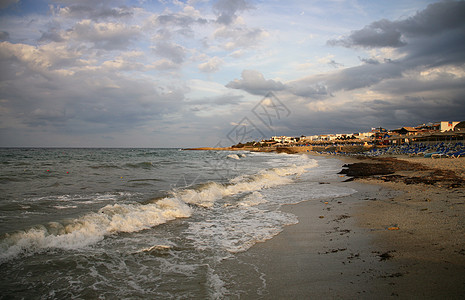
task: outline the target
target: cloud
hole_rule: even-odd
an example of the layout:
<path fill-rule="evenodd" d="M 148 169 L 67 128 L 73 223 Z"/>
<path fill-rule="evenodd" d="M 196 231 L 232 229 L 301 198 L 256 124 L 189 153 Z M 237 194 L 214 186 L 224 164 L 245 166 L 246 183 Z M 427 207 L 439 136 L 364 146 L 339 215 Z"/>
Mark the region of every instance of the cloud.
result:
<path fill-rule="evenodd" d="M 463 1 L 441 1 L 424 7 L 408 18 L 387 20 L 370 14 L 371 21 L 342 37 L 323 42 L 346 28 L 338 21 L 326 17 L 335 4 L 319 6 L 313 13 L 306 9 L 305 17 L 298 15 L 302 10 L 298 1 L 280 4 L 263 1 L 253 2 L 257 10 L 247 0 L 196 1 L 48 0 L 51 8 L 48 12 L 28 10 L 20 3 L 2 12 L 0 41 L 0 139 L 3 145 L 22 139 L 21 145 L 41 144 L 42 138 L 57 145 L 67 145 L 74 135 L 86 140 L 95 137 L 88 145 L 111 145 L 108 141 L 100 141 L 102 136 L 113 137 L 112 146 L 147 144 L 147 140 L 154 140 L 152 145 L 167 146 L 154 141 L 174 140 L 171 145 L 182 145 L 187 137 L 193 144 L 204 142 L 199 138 L 230 132 L 228 124 L 249 117 L 255 101 L 272 91 L 292 111 L 292 116 L 276 125 L 277 134 L 301 134 L 357 131 L 379 125 L 389 127 L 408 122 L 425 122 L 442 118 L 462 118 L 465 113 L 465 37 Z M 338 16 L 347 15 L 346 2 L 337 0 Z M 137 134 L 140 142 L 122 144 L 125 136 L 132 142 Z M 352 48 L 348 51 L 342 49 L 328 50 L 327 45 Z M 295 71 L 293 66 L 304 65 L 309 67 Z M 317 23 L 319 15 L 326 15 L 323 23 Z M 375 3 L 374 7 L 386 9 L 385 4 Z M 285 79 L 265 78 L 273 74 Z M 315 74 L 316 70 L 329 70 L 325 73 Z M 408 4 L 418 10 L 418 4 Z M 355 17 L 362 15 L 352 10 Z M 290 9 L 297 13 L 289 16 Z M 241 77 L 231 76 L 242 72 Z"/>
<path fill-rule="evenodd" d="M 373 23 L 360 30 L 352 32 L 349 37 L 337 40 L 329 40 L 328 44 L 332 46 L 338 46 L 351 47 L 358 46 L 370 48 L 383 47 L 400 47 L 407 44 L 401 40 L 402 34 L 396 27 L 393 22 L 386 20 L 382 20 Z"/>
<path fill-rule="evenodd" d="M 94 60 L 84 61 L 82 52 L 72 51 L 62 44 L 52 43 L 37 46 L 0 42 L 0 62 L 2 87 L 1 92 L 1 112 L 8 112 L 8 116 L 2 117 L 1 127 L 12 126 L 19 128 L 26 128 L 30 131 L 42 129 L 50 133 L 59 134 L 72 133 L 87 134 L 115 132 L 127 132 L 155 120 L 162 120 L 164 115 L 180 112 L 185 94 L 188 90 L 184 83 L 171 79 L 169 83 L 161 84 L 158 79 L 149 75 L 139 75 L 148 68 L 136 61 L 144 54 L 136 51 L 126 52 L 107 60 L 99 61 Z M 7 126 L 4 120 L 8 120 Z"/>
<path fill-rule="evenodd" d="M 55 0 L 56 3 L 66 5 L 63 7 L 58 7 L 54 8 L 56 14 L 63 18 L 84 19 L 90 19 L 96 21 L 103 20 L 111 18 L 116 19 L 125 18 L 133 16 L 133 8 L 123 5 L 119 5 L 122 1 L 109 1 L 101 0 L 91 1 L 85 0 L 79 1 Z"/>
<path fill-rule="evenodd" d="M 241 11 L 247 10 L 253 8 L 247 1 L 243 0 L 218 0 L 213 6 L 213 10 L 217 16 L 217 22 L 225 25 L 229 25 L 235 21 L 237 17 L 237 13 Z"/>
<path fill-rule="evenodd" d="M 264 89 L 279 91 L 279 96 L 291 109 L 296 124 L 304 124 L 302 131 L 322 133 L 327 127 L 333 132 L 355 131 L 379 125 L 394 128 L 400 124 L 416 125 L 426 121 L 451 120 L 462 120 L 465 113 L 465 104 L 462 99 L 465 92 L 465 2 L 444 1 L 430 5 L 425 9 L 404 20 L 396 21 L 382 20 L 374 22 L 340 39 L 327 41 L 329 45 L 356 48 L 381 49 L 382 51 L 370 51 L 377 56 L 369 58 L 359 58 L 362 64 L 355 66 L 343 68 L 326 73 L 307 76 L 283 83 L 266 80 L 261 73 L 254 71 L 243 74 L 242 79 L 230 82 L 227 87 L 241 89 L 252 94 L 263 94 Z M 331 55 L 319 63 L 331 63 L 335 62 Z M 387 46 L 391 51 L 384 51 Z M 293 124 L 286 124 L 290 129 Z"/>
<path fill-rule="evenodd" d="M 376 65 L 381 63 L 375 58 L 365 58 L 359 57 L 359 60 L 367 64 L 372 64 Z"/>
<path fill-rule="evenodd" d="M 287 91 L 297 96 L 312 99 L 324 99 L 332 95 L 330 89 L 324 81 L 318 81 L 318 78 L 306 78 L 308 79 L 303 79 L 291 82 L 287 84 Z"/>
<path fill-rule="evenodd" d="M 4 9 L 11 5 L 19 3 L 19 0 L 1 0 L 0 3 L 0 9 Z"/>
<path fill-rule="evenodd" d="M 214 31 L 214 38 L 221 41 L 225 41 L 221 45 L 224 49 L 229 50 L 235 50 L 239 48 L 250 48 L 254 47 L 263 39 L 269 36 L 268 32 L 267 32 L 262 29 L 258 28 L 249 28 L 245 26 L 223 26 Z"/>
<path fill-rule="evenodd" d="M 44 128 L 52 126 L 54 131 L 59 132 L 75 131 L 81 134 L 91 133 L 126 132 L 155 120 L 162 120 L 164 115 L 180 112 L 186 90 L 182 83 L 165 89 L 150 78 L 136 78 L 117 72 L 112 73 L 102 69 L 94 70 L 80 71 L 66 77 L 54 76 L 49 80 L 24 74 L 21 79 L 12 81 L 8 87 L 3 89 L 2 96 L 15 101 L 9 101 L 3 105 L 17 118 L 20 123 L 32 128 Z M 20 86 L 28 82 L 30 86 Z"/>
<path fill-rule="evenodd" d="M 266 80 L 263 75 L 259 72 L 254 70 L 244 70 L 241 75 L 243 79 L 236 79 L 228 83 L 225 87 L 236 89 L 241 89 L 255 95 L 265 95 L 271 91 L 278 91 L 284 89 L 284 84 L 278 81 L 270 80 Z"/>
<path fill-rule="evenodd" d="M 150 65 L 148 66 L 149 70 L 151 68 L 158 70 L 173 70 L 179 68 L 179 65 L 170 60 L 166 59 L 161 59 L 154 62 Z"/>
<path fill-rule="evenodd" d="M 9 79 L 13 79 L 17 76 L 23 73 L 36 72 L 46 76 L 52 75 L 52 73 L 57 72 L 61 75 L 66 73 L 64 67 L 72 65 L 76 58 L 80 57 L 80 53 L 76 51 L 69 51 L 65 46 L 52 43 L 41 46 L 33 46 L 25 44 L 13 44 L 9 42 L 0 42 L 0 62 L 8 66 L 8 68 L 17 68 L 16 72 L 12 73 L 6 73 L 3 75 L 9 75 Z"/>
<path fill-rule="evenodd" d="M 169 42 L 157 42 L 153 48 L 153 52 L 160 57 L 168 59 L 177 64 L 181 64 L 184 60 L 186 56 L 186 52 L 185 48 L 177 44 Z"/>
<path fill-rule="evenodd" d="M 218 16 L 216 22 L 217 27 L 213 34 L 213 39 L 219 43 L 218 46 L 229 51 L 234 51 L 235 55 L 239 54 L 238 50 L 249 48 L 253 48 L 258 46 L 260 41 L 268 37 L 269 33 L 264 29 L 257 27 L 252 28 L 246 25 L 243 19 L 238 16 L 238 13 L 247 10 L 255 8 L 245 0 L 219 0 L 213 6 L 213 10 L 216 14 Z"/>
<path fill-rule="evenodd" d="M 186 5 L 181 12 L 171 13 L 167 13 L 155 16 L 153 18 L 151 21 L 153 26 L 157 27 L 159 26 L 169 28 L 189 28 L 193 25 L 197 24 L 201 24 L 206 25 L 209 21 L 201 15 L 201 13 L 192 6 Z"/>
<path fill-rule="evenodd" d="M 206 62 L 198 65 L 198 67 L 201 72 L 209 73 L 213 73 L 219 70 L 220 66 L 223 62 L 223 60 L 216 56 Z"/>
<path fill-rule="evenodd" d="M 9 38 L 9 33 L 5 31 L 0 31 L 0 41 L 8 40 Z"/>
<path fill-rule="evenodd" d="M 228 94 L 224 95 L 219 95 L 219 96 L 200 98 L 202 99 L 191 100 L 187 102 L 190 105 L 201 106 L 206 105 L 211 106 L 211 107 L 216 106 L 237 105 L 243 101 L 243 96 L 239 95 Z"/>
<path fill-rule="evenodd" d="M 93 47 L 98 49 L 113 50 L 119 49 L 123 50 L 128 48 L 128 47 L 134 39 L 137 39 L 140 34 L 140 28 L 136 26 L 130 26 L 119 23 L 97 23 L 87 19 L 85 19 L 77 23 L 70 34 L 75 41 L 89 42 L 93 44 Z"/>
<path fill-rule="evenodd" d="M 465 62 L 465 1 L 457 2 L 447 1 L 429 5 L 425 10 L 417 12 L 415 15 L 404 20 L 393 22 L 385 19 L 372 23 L 360 30 L 352 32 L 349 36 L 341 39 L 327 41 L 331 45 L 341 45 L 347 47 L 355 47 L 359 46 L 371 48 L 380 47 L 394 47 L 396 59 L 386 57 L 381 62 L 379 58 L 359 59 L 366 64 L 347 68 L 335 72 L 299 79 L 289 83 L 289 91 L 297 95 L 314 99 L 320 99 L 326 95 L 330 97 L 332 93 L 339 91 L 348 91 L 375 86 L 386 81 L 390 82 L 394 79 L 404 78 L 406 72 L 413 70 L 425 70 L 429 68 L 458 64 L 462 66 Z"/>
<path fill-rule="evenodd" d="M 39 42 L 63 42 L 65 41 L 64 34 L 57 28 L 52 28 L 47 31 L 43 32 L 41 37 L 39 38 Z"/>
<path fill-rule="evenodd" d="M 328 44 L 334 46 L 355 47 L 359 46 L 368 48 L 387 47 L 399 48 L 408 45 L 410 38 L 427 37 L 429 38 L 443 33 L 450 30 L 459 30 L 463 32 L 465 28 L 465 1 L 445 1 L 428 5 L 428 7 L 415 15 L 404 20 L 396 21 L 390 21 L 385 19 L 371 23 L 360 30 L 353 31 L 348 37 L 328 41 Z"/>

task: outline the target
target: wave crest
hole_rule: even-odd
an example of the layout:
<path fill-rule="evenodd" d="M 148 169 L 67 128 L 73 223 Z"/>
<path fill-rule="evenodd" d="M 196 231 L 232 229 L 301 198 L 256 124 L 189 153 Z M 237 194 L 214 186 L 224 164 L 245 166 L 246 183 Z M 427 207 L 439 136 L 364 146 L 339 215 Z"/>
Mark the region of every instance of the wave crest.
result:
<path fill-rule="evenodd" d="M 134 232 L 146 229 L 166 222 L 178 218 L 189 217 L 192 213 L 192 209 L 186 204 L 174 198 L 164 198 L 153 204 L 139 205 L 141 204 L 122 204 L 108 205 L 100 209 L 98 213 L 91 213 L 77 219 L 72 220 L 68 222 L 54 222 L 50 223 L 46 226 L 38 226 L 28 230 L 5 235 L 0 242 L 0 263 L 22 254 L 29 254 L 43 251 L 49 248 L 70 249 L 81 248 L 98 242 L 108 235 L 119 232 Z"/>
<path fill-rule="evenodd" d="M 95 212 L 87 214 L 79 218 L 62 222 L 52 222 L 44 226 L 37 226 L 28 230 L 4 235 L 0 241 L 0 264 L 22 254 L 27 255 L 55 248 L 64 249 L 78 249 L 99 242 L 106 236 L 120 232 L 134 232 L 150 228 L 178 218 L 190 217 L 193 211 L 189 204 L 205 208 L 212 208 L 216 201 L 224 197 L 247 193 L 255 193 L 254 196 L 261 195 L 257 192 L 263 189 L 285 184 L 292 182 L 294 177 L 301 175 L 307 169 L 317 166 L 316 160 L 307 159 L 300 165 L 264 170 L 254 175 L 235 177 L 227 184 L 221 184 L 214 182 L 207 183 L 195 189 L 187 189 L 172 192 L 172 196 L 160 199 L 155 202 L 146 204 L 120 204 L 108 205 Z M 266 200 L 260 198 L 254 201 L 247 200 L 242 203 L 243 206 L 254 206 Z"/>

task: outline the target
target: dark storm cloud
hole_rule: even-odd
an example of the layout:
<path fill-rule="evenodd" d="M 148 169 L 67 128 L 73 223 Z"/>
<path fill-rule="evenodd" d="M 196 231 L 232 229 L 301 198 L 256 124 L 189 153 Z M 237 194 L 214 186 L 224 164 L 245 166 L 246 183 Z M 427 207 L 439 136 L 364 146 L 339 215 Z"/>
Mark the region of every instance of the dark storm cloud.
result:
<path fill-rule="evenodd" d="M 328 45 L 350 47 L 356 47 L 358 46 L 370 48 L 385 47 L 391 47 L 398 48 L 409 44 L 408 38 L 428 37 L 432 37 L 454 29 L 463 33 L 465 30 L 465 1 L 446 1 L 428 5 L 426 9 L 417 13 L 417 14 L 404 20 L 396 21 L 390 21 L 385 19 L 374 22 L 360 30 L 353 31 L 349 36 L 341 39 L 328 41 Z"/>
<path fill-rule="evenodd" d="M 257 71 L 249 70 L 244 70 L 242 74 L 242 79 L 236 79 L 228 83 L 226 87 L 237 89 L 241 89 L 255 95 L 263 95 L 270 91 L 286 91 L 301 97 L 313 99 L 323 99 L 327 97 L 331 97 L 333 92 L 344 91 L 349 91 L 372 86 L 386 79 L 400 77 L 405 67 L 399 63 L 390 62 L 381 64 L 365 64 L 360 66 L 349 68 L 334 72 L 325 74 L 312 76 L 289 82 L 286 85 L 278 81 L 270 80 L 266 80 L 262 74 Z"/>
<path fill-rule="evenodd" d="M 450 30 L 434 37 L 426 37 L 411 39 L 410 43 L 404 47 L 397 49 L 399 53 L 405 54 L 405 58 L 401 59 L 400 61 L 409 67 L 414 68 L 418 66 L 437 67 L 447 65 L 460 65 L 465 63 L 465 27 L 452 30 Z"/>
<path fill-rule="evenodd" d="M 380 124 L 406 124 L 416 125 L 426 121 L 457 120 L 463 120 L 465 111 L 461 95 L 454 93 L 441 94 L 441 98 L 437 98 L 438 95 L 418 96 L 412 96 L 404 95 L 389 101 L 375 101 L 366 102 L 364 111 L 370 111 L 371 115 L 375 116 Z"/>
<path fill-rule="evenodd" d="M 360 30 L 352 32 L 350 36 L 346 38 L 338 40 L 329 40 L 328 44 L 332 46 L 341 46 L 348 47 L 359 46 L 372 48 L 381 47 L 398 47 L 403 46 L 407 43 L 401 40 L 402 34 L 396 27 L 393 23 L 387 20 L 382 20 L 373 23 Z"/>
<path fill-rule="evenodd" d="M 445 95 L 449 97 L 451 93 L 461 94 L 465 86 L 465 78 L 457 76 L 453 74 L 445 72 L 438 72 L 434 75 L 435 79 L 425 80 L 416 80 L 414 79 L 406 80 L 402 78 L 398 78 L 378 84 L 375 88 L 376 91 L 386 94 L 393 95 L 407 95 L 421 93 L 435 93 Z"/>
<path fill-rule="evenodd" d="M 346 90 L 347 91 L 371 86 L 380 82 L 386 79 L 395 78 L 402 75 L 403 68 L 402 64 L 392 62 L 390 63 L 385 63 L 377 65 L 367 64 L 355 67 L 344 69 L 339 72 L 328 75 L 326 82 L 332 91 Z"/>
<path fill-rule="evenodd" d="M 465 27 L 465 1 L 445 1 L 437 3 L 431 4 L 424 10 L 419 12 L 414 16 L 402 21 L 394 22 L 401 32 L 407 36 L 420 36 L 418 35 L 431 36 L 445 31 Z"/>
<path fill-rule="evenodd" d="M 383 62 L 373 59 L 360 59 L 365 65 L 348 68 L 333 73 L 309 77 L 292 82 L 290 91 L 300 96 L 312 98 L 321 97 L 321 93 L 316 94 L 310 88 L 307 94 L 302 93 L 301 86 L 308 87 L 324 83 L 328 91 L 335 92 L 341 90 L 345 91 L 374 86 L 386 80 L 391 80 L 397 78 L 403 78 L 405 71 L 421 68 L 429 68 L 450 65 L 463 65 L 465 61 L 465 2 L 441 2 L 430 5 L 424 10 L 405 20 L 393 22 L 386 20 L 375 22 L 361 30 L 353 32 L 349 37 L 340 40 L 327 42 L 333 45 L 373 47 L 396 47 L 397 54 L 402 54 L 402 58 L 395 60 L 386 57 Z"/>
<path fill-rule="evenodd" d="M 365 131 L 369 128 L 382 125 L 391 128 L 398 126 L 415 125 L 430 121 L 449 120 L 463 120 L 465 113 L 465 81 L 464 77 L 465 51 L 465 2 L 446 1 L 433 4 L 409 18 L 399 21 L 380 20 L 352 33 L 347 37 L 337 40 L 329 40 L 328 45 L 351 47 L 378 48 L 393 47 L 392 57 L 359 58 L 363 64 L 323 74 L 313 75 L 285 83 L 266 80 L 260 73 L 254 72 L 255 76 L 244 76 L 229 83 L 226 87 L 242 89 L 252 94 L 263 93 L 263 89 L 267 88 L 279 91 L 278 95 L 291 99 L 287 103 L 293 112 L 293 120 L 299 124 L 305 124 L 302 130 L 308 132 L 323 133 L 331 128 L 330 132 Z M 382 98 L 358 100 L 351 91 L 363 94 L 368 90 Z M 293 99 L 305 100 L 312 111 L 302 110 L 298 105 L 292 106 Z M 354 100 L 343 100 L 344 96 L 338 97 L 343 92 Z"/>

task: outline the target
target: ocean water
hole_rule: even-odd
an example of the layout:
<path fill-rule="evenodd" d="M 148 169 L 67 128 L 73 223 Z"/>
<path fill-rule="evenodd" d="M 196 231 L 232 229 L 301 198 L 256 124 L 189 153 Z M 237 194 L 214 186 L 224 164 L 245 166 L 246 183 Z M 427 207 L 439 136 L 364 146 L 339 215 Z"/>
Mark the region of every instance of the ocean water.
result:
<path fill-rule="evenodd" d="M 339 161 L 305 155 L 217 151 L 182 151 L 178 149 L 0 149 L 0 298 L 51 299 L 235 299 L 245 296 L 237 279 L 232 283 L 227 271 L 219 268 L 220 262 L 226 259 L 234 261 L 236 254 L 247 250 L 256 243 L 265 241 L 280 233 L 284 227 L 298 222 L 297 216 L 281 211 L 283 205 L 351 194 L 356 191 L 346 187 L 320 183 L 340 180 L 336 174 L 342 166 Z"/>

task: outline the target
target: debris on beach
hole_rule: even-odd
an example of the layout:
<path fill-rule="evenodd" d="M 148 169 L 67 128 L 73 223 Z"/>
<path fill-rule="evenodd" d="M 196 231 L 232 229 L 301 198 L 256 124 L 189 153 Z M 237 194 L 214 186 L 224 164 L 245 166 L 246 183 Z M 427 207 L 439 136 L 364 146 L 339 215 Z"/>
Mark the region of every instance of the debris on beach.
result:
<path fill-rule="evenodd" d="M 375 251 L 371 253 L 375 253 L 379 254 L 377 255 L 380 259 L 378 260 L 383 261 L 385 261 L 390 259 L 394 257 L 391 253 L 396 252 L 395 250 L 390 250 L 392 251 L 389 251 L 382 253 Z"/>
<path fill-rule="evenodd" d="M 396 159 L 397 158 L 362 158 L 366 161 L 344 165 L 339 174 L 344 174 L 350 177 L 345 181 L 350 181 L 361 178 L 381 180 L 385 182 L 401 182 L 408 185 L 413 184 L 418 184 L 435 185 L 439 187 L 456 188 L 465 186 L 465 180 L 459 176 L 452 170 L 443 170 L 430 168 L 418 163 L 414 163 Z"/>

